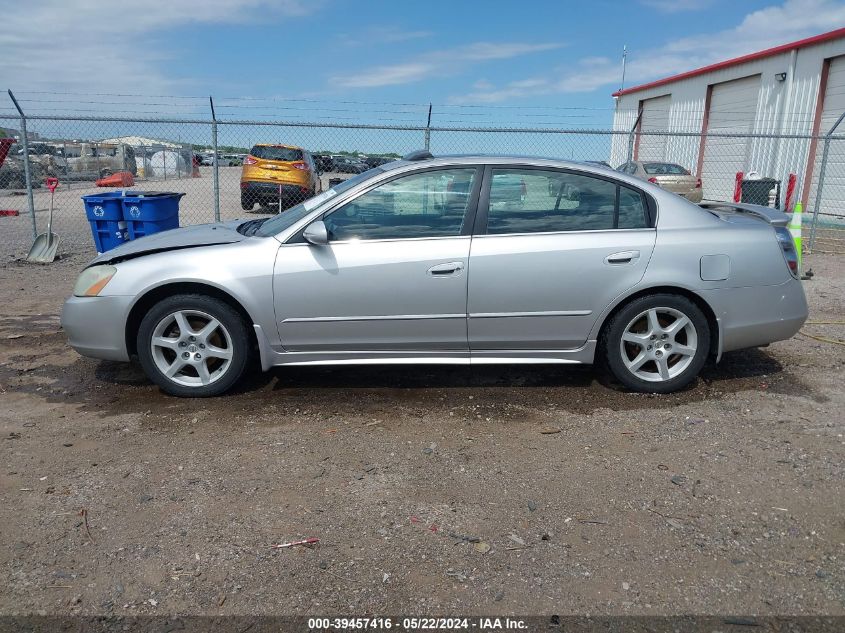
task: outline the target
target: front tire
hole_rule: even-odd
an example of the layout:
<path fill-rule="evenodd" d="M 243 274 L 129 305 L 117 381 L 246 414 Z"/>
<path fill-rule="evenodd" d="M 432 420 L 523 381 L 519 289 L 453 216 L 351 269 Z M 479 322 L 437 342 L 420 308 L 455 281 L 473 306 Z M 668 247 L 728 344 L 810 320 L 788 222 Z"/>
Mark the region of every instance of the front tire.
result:
<path fill-rule="evenodd" d="M 606 328 L 601 347 L 606 366 L 617 380 L 630 390 L 647 393 L 669 393 L 682 389 L 695 379 L 705 364 L 709 353 L 711 336 L 707 318 L 699 307 L 688 298 L 678 295 L 661 293 L 642 297 L 632 301 L 616 313 Z"/>
<path fill-rule="evenodd" d="M 247 326 L 237 311 L 225 302 L 205 295 L 186 294 L 169 297 L 156 304 L 143 318 L 137 336 L 137 349 L 141 364 L 147 376 L 168 394 L 180 397 L 207 397 L 220 395 L 230 389 L 242 376 L 248 363 L 250 343 Z"/>

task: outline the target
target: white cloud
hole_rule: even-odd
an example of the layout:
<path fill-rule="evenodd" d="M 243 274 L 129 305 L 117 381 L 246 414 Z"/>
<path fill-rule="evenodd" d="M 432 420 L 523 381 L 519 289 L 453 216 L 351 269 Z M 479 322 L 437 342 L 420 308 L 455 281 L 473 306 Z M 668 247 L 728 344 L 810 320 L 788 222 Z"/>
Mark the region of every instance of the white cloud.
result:
<path fill-rule="evenodd" d="M 430 63 L 417 62 L 377 67 L 359 75 L 335 79 L 334 83 L 343 87 L 368 88 L 390 85 L 405 84 L 419 81 L 429 76 L 437 70 L 437 66 Z"/>
<path fill-rule="evenodd" d="M 711 5 L 714 0 L 640 0 L 640 3 L 655 10 L 666 13 L 674 13 L 701 10 Z"/>
<path fill-rule="evenodd" d="M 629 50 L 625 85 L 630 86 L 793 41 L 830 30 L 833 26 L 845 24 L 845 3 L 837 0 L 787 0 L 781 4 L 769 7 L 747 14 L 736 27 L 717 32 L 680 38 L 655 48 L 643 50 Z M 531 77 L 497 87 L 479 88 L 469 94 L 452 96 L 450 103 L 492 103 L 538 95 L 590 92 L 600 88 L 609 89 L 617 88 L 621 78 L 621 59 L 586 57 L 560 71 L 557 76 Z"/>
<path fill-rule="evenodd" d="M 468 66 L 492 60 L 505 59 L 559 48 L 562 44 L 548 43 L 533 44 L 527 43 L 498 43 L 478 42 L 469 45 L 427 53 L 407 62 L 372 67 L 349 75 L 340 75 L 330 78 L 330 83 L 334 86 L 344 88 L 369 88 L 418 82 L 424 79 L 452 74 Z"/>
<path fill-rule="evenodd" d="M 117 3 L 106 0 L 47 0 L 36 2 L 8 2 L 3 12 L 3 24 L 0 30 L 0 57 L 3 61 L 3 79 L 6 86 L 23 92 L 40 90 L 105 92 L 126 91 L 152 93 L 180 91 L 178 82 L 179 55 L 201 55 L 203 51 L 187 50 L 166 37 L 168 29 L 194 24 L 217 24 L 248 23 L 260 18 L 301 16 L 312 11 L 319 4 L 313 0 L 205 0 L 201 3 L 190 0 L 145 0 L 141 2 Z"/>
<path fill-rule="evenodd" d="M 431 37 L 433 32 L 425 30 L 406 30 L 393 26 L 374 26 L 356 32 L 353 34 L 342 35 L 338 38 L 340 43 L 350 46 L 371 46 L 374 44 L 387 44 L 404 42 Z"/>

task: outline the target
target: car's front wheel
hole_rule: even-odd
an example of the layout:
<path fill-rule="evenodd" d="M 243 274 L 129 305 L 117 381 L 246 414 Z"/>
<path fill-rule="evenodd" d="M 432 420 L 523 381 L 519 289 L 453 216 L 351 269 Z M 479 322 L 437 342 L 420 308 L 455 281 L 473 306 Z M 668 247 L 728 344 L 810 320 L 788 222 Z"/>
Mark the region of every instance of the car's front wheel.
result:
<path fill-rule="evenodd" d="M 706 362 L 710 346 L 710 331 L 706 316 L 694 302 L 684 296 L 669 294 L 655 294 L 635 299 L 616 313 L 606 329 L 602 344 L 606 364 L 615 378 L 629 389 L 640 392 L 669 393 L 685 387 L 696 378 Z"/>
<path fill-rule="evenodd" d="M 243 375 L 248 362 L 250 343 L 247 327 L 239 313 L 225 302 L 203 295 L 187 294 L 168 297 L 157 304 L 142 318 L 137 337 L 137 349 L 141 364 L 147 376 L 167 393 L 182 397 L 204 397 L 220 395 L 232 387 Z"/>

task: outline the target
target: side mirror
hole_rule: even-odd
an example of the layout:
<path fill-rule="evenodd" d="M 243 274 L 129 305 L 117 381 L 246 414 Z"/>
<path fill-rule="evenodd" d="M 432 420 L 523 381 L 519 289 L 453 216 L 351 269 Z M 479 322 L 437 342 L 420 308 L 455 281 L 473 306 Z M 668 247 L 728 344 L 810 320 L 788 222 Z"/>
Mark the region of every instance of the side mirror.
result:
<path fill-rule="evenodd" d="M 322 220 L 317 220 L 308 225 L 303 232 L 303 237 L 310 245 L 326 245 L 329 243 L 328 232 L 326 225 Z"/>

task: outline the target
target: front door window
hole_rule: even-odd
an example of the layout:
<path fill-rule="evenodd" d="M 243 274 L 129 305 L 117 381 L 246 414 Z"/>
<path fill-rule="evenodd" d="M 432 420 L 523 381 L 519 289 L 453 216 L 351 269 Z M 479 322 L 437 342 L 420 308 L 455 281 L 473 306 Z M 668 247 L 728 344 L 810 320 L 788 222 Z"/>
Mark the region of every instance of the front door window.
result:
<path fill-rule="evenodd" d="M 476 168 L 456 168 L 423 172 L 394 179 L 362 195 L 329 214 L 325 219 L 331 241 L 389 240 L 414 238 L 455 237 L 461 235 L 469 201 L 476 177 Z"/>

